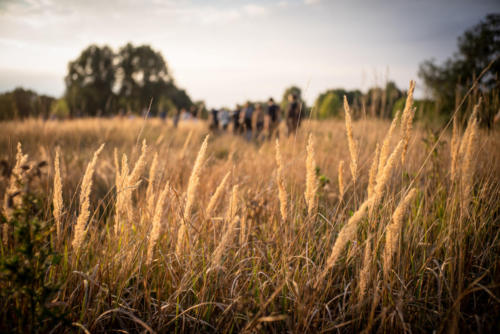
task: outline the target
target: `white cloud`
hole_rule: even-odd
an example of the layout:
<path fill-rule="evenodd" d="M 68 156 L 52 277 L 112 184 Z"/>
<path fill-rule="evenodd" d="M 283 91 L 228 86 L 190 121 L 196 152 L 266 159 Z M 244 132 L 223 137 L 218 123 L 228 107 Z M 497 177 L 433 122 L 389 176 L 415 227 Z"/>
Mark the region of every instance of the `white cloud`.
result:
<path fill-rule="evenodd" d="M 307 5 L 313 5 L 317 4 L 321 2 L 321 0 L 304 0 L 304 3 Z"/>
<path fill-rule="evenodd" d="M 243 7 L 243 11 L 250 16 L 264 16 L 268 14 L 269 12 L 269 10 L 265 7 L 254 4 L 248 4 L 244 6 Z"/>
<path fill-rule="evenodd" d="M 205 8 L 192 8 L 187 10 L 186 13 L 191 12 L 195 16 L 190 16 L 192 15 L 182 17 L 183 20 L 189 20 L 193 19 L 204 24 L 224 24 L 232 22 L 241 19 L 241 12 L 235 9 L 220 9 L 209 7 Z"/>

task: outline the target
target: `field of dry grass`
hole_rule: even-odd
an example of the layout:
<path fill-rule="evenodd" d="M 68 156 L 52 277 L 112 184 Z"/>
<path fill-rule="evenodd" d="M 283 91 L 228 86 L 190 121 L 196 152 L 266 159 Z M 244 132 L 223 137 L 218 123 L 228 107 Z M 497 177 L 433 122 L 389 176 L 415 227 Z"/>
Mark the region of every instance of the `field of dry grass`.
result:
<path fill-rule="evenodd" d="M 256 144 L 228 134 L 208 135 L 206 123 L 181 124 L 178 130 L 158 120 L 88 119 L 57 122 L 26 121 L 1 124 L 0 146 L 6 172 L 0 186 L 3 202 L 0 330 L 17 330 L 112 332 L 297 332 L 491 332 L 499 330 L 500 304 L 500 132 L 483 132 L 472 117 L 468 124 L 436 133 L 414 124 L 406 113 L 394 124 L 376 119 L 359 119 L 350 124 L 343 121 L 306 121 L 296 136 Z M 93 155 L 105 143 L 101 153 Z M 16 153 L 20 142 L 22 153 Z"/>

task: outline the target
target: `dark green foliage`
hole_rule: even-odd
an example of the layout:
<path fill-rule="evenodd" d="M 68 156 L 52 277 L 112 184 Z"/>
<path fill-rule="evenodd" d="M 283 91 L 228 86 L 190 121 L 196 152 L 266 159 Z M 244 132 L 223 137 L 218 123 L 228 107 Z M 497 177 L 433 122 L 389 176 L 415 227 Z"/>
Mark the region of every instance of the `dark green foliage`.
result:
<path fill-rule="evenodd" d="M 326 185 L 330 183 L 330 180 L 326 175 L 322 174 L 320 167 L 316 166 L 315 169 L 315 173 L 318 179 L 319 183 L 320 189 L 324 189 Z"/>
<path fill-rule="evenodd" d="M 361 101 L 363 94 L 358 90 L 348 91 L 339 87 L 338 89 L 331 89 L 319 95 L 315 102 L 315 111 L 313 111 L 314 115 L 321 119 L 332 117 L 340 116 L 341 112 L 343 109 L 343 97 L 346 96 L 350 104 L 358 107 L 361 105 Z"/>
<path fill-rule="evenodd" d="M 31 90 L 26 90 L 22 88 L 17 88 L 12 91 L 0 94 L 0 121 L 14 119 L 23 119 L 29 117 L 41 117 L 45 119 L 49 116 L 52 103 L 54 102 L 54 98 L 44 95 L 39 95 Z"/>
<path fill-rule="evenodd" d="M 0 216 L 3 224 L 8 224 L 10 233 L 8 245 L 3 246 L 0 261 L 0 306 L 1 310 L 0 327 L 0 332 L 39 333 L 47 332 L 57 327 L 61 328 L 68 325 L 61 303 L 57 303 L 56 295 L 62 283 L 56 280 L 55 270 L 61 258 L 52 248 L 50 237 L 53 225 L 39 219 L 41 211 L 41 201 L 32 195 L 26 195 L 23 199 L 23 205 L 18 209 L 14 210 L 12 217 L 8 220 L 4 215 Z"/>
<path fill-rule="evenodd" d="M 116 114 L 122 112 L 140 113 L 148 110 L 151 104 L 150 115 L 156 115 L 163 112 L 168 112 L 168 108 L 189 108 L 192 104 L 191 100 L 185 91 L 176 87 L 173 79 L 170 75 L 166 62 L 161 54 L 146 45 L 136 47 L 129 43 L 115 53 L 109 47 L 92 45 L 85 49 L 77 59 L 69 63 L 68 74 L 65 79 L 66 85 L 66 99 L 73 115 L 78 116 L 83 115 L 96 116 Z"/>
<path fill-rule="evenodd" d="M 115 67 L 113 63 L 114 57 L 113 51 L 108 46 L 100 47 L 96 45 L 91 45 L 81 53 L 79 57 L 68 64 L 68 73 L 65 78 L 66 90 L 66 99 L 70 108 L 74 114 L 84 113 L 93 116 L 108 112 L 113 102 L 113 95 L 112 90 L 116 80 Z"/>
<path fill-rule="evenodd" d="M 488 71 L 479 81 L 478 90 L 485 95 L 498 95 L 500 84 L 498 77 L 500 70 L 500 29 L 500 14 L 491 14 L 478 24 L 465 32 L 458 40 L 458 50 L 453 57 L 446 60 L 442 65 L 438 65 L 433 59 L 425 61 L 420 65 L 419 74 L 430 91 L 438 104 L 440 110 L 448 116 L 454 109 L 456 99 L 464 96 L 474 80 L 491 62 L 495 61 Z M 493 105 L 483 118 L 489 126 L 497 110 Z"/>

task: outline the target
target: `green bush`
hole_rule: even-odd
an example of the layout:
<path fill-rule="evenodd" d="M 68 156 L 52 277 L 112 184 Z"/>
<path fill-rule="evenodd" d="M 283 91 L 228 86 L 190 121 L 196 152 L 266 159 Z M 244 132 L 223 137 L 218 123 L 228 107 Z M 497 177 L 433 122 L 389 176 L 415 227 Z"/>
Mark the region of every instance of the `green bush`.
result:
<path fill-rule="evenodd" d="M 53 224 L 39 219 L 42 210 L 40 200 L 29 194 L 24 196 L 23 203 L 20 208 L 15 209 L 8 219 L 3 213 L 0 217 L 3 228 L 8 227 L 8 240 L 3 240 L 2 253 L 0 260 L 0 303 L 1 311 L 0 332 L 39 333 L 49 332 L 56 327 L 68 325 L 64 310 L 55 301 L 56 294 L 62 283 L 56 280 L 55 269 L 61 258 L 52 248 L 51 237 Z"/>

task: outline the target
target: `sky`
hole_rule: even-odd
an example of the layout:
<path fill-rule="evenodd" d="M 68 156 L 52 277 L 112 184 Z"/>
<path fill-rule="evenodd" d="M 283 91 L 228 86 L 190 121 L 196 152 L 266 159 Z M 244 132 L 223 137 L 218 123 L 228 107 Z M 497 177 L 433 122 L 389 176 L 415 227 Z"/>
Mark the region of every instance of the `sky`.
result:
<path fill-rule="evenodd" d="M 185 89 L 193 100 L 204 100 L 209 107 L 230 106 L 248 100 L 280 99 L 285 89 L 293 84 L 301 87 L 306 102 L 312 103 L 319 93 L 332 88 L 360 89 L 365 91 L 370 87 L 392 79 L 400 88 L 405 89 L 411 79 L 417 80 L 417 93 L 424 97 L 425 91 L 417 76 L 419 63 L 432 57 L 439 62 L 451 56 L 456 50 L 457 37 L 480 21 L 487 13 L 500 12 L 500 1 L 482 0 L 280 0 L 163 0 L 0 0 L 0 93 L 21 86 L 49 95 L 60 96 L 64 93 L 64 80 L 68 62 L 77 58 L 83 49 L 91 44 L 108 45 L 117 50 L 128 42 L 138 45 L 147 44 L 162 54 L 178 86 Z"/>

